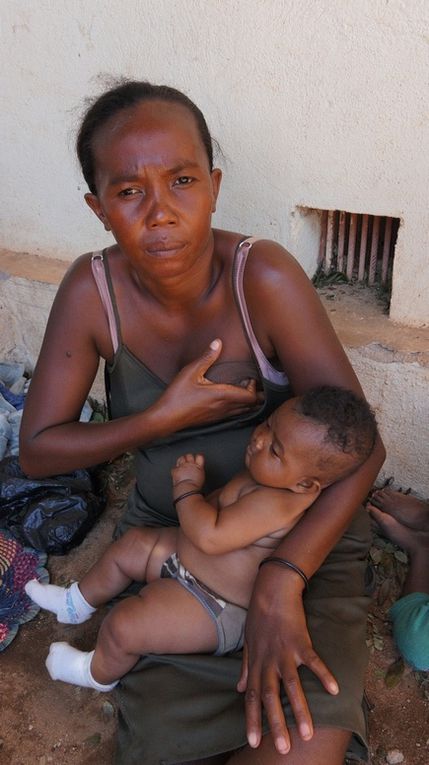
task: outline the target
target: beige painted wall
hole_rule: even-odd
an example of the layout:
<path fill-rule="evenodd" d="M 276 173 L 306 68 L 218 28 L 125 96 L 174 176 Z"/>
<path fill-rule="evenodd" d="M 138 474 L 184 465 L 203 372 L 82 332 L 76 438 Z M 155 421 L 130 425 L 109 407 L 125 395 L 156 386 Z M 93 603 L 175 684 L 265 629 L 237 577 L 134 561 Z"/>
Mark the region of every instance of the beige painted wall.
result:
<path fill-rule="evenodd" d="M 67 259 L 105 244 L 106 236 L 81 199 L 85 189 L 73 155 L 73 138 L 85 98 L 102 90 L 106 75 L 123 75 L 172 84 L 186 91 L 201 106 L 223 150 L 224 189 L 215 223 L 219 226 L 272 237 L 286 245 L 312 274 L 317 254 L 317 231 L 295 210 L 299 205 L 401 217 L 402 222 L 397 245 L 391 316 L 396 320 L 415 325 L 429 324 L 429 218 L 428 207 L 429 145 L 428 105 L 429 79 L 429 2 L 423 0 L 204 0 L 11 0 L 1 5 L 1 130 L 2 162 L 0 247 Z"/>

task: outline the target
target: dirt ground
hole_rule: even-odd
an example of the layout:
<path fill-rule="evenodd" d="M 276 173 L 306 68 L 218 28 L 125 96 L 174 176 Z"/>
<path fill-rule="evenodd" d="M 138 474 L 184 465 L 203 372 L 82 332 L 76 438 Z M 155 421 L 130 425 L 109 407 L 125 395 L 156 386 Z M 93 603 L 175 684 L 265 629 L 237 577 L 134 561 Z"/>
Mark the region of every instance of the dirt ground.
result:
<path fill-rule="evenodd" d="M 94 691 L 52 682 L 48 676 L 44 664 L 49 644 L 54 640 L 70 640 L 77 648 L 88 649 L 93 646 L 101 613 L 85 624 L 73 627 L 58 624 L 52 615 L 42 611 L 34 619 L 21 627 L 16 638 L 0 657 L 1 712 L 0 717 L 0 765 L 111 765 L 114 760 L 115 735 L 117 716 L 114 694 L 100 694 Z M 429 677 L 427 673 L 414 673 L 402 665 L 392 644 L 386 610 L 398 592 L 405 570 L 404 555 L 389 544 L 377 537 L 370 553 L 378 575 L 368 626 L 368 640 L 370 659 L 367 681 L 367 699 L 370 706 L 369 723 L 372 765 L 383 765 L 388 761 L 413 765 L 429 765 Z M 122 462 L 110 474 L 110 500 L 106 511 L 81 545 L 66 556 L 51 556 L 48 565 L 52 582 L 63 584 L 79 578 L 110 540 L 113 527 L 122 510 L 124 486 L 129 480 L 129 466 Z M 402 754 L 404 759 L 392 759 L 394 750 Z"/>

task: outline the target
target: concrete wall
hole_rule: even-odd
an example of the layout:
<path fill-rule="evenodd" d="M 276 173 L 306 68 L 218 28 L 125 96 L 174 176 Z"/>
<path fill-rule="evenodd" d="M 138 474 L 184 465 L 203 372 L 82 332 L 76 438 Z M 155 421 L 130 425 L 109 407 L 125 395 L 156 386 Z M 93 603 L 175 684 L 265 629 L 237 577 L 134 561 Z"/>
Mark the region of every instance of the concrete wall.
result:
<path fill-rule="evenodd" d="M 429 498 L 429 410 L 428 406 L 429 372 L 429 365 L 404 359 L 403 354 L 396 352 L 394 348 L 388 348 L 376 344 L 358 348 L 346 348 L 350 360 L 360 380 L 366 395 L 376 414 L 381 434 L 387 449 L 387 457 L 379 477 L 381 485 L 386 478 L 393 478 L 395 487 L 410 488 L 423 498 Z"/>
<path fill-rule="evenodd" d="M 1 246 L 67 260 L 110 241 L 81 199 L 85 189 L 73 155 L 73 138 L 85 98 L 103 90 L 107 75 L 123 75 L 167 83 L 185 90 L 202 108 L 223 150 L 224 185 L 216 225 L 278 239 L 297 255 L 309 274 L 314 270 L 317 253 L 317 232 L 297 210 L 298 205 L 398 217 L 402 220 L 396 251 L 391 315 L 395 320 L 418 326 L 429 323 L 427 296 L 429 289 L 429 216 L 427 203 L 429 148 L 427 97 L 429 81 L 429 4 L 424 0 L 360 0 L 356 2 L 340 0 L 126 0 L 10 0 L 1 6 L 2 39 L 0 64 L 4 80 L 1 90 Z"/>
<path fill-rule="evenodd" d="M 86 189 L 74 157 L 73 142 L 86 97 L 97 94 L 110 84 L 109 77 L 122 75 L 167 83 L 183 90 L 200 105 L 223 151 L 218 161 L 224 172 L 223 189 L 215 221 L 218 226 L 278 239 L 296 255 L 310 275 L 314 271 L 318 249 L 318 219 L 306 209 L 334 209 L 396 217 L 402 219 L 396 248 L 391 317 L 398 322 L 420 328 L 398 351 L 396 337 L 401 328 L 385 327 L 373 343 L 380 322 L 378 314 L 365 340 L 341 337 L 370 401 L 376 409 L 389 454 L 384 473 L 428 496 L 427 455 L 429 428 L 428 390 L 429 290 L 429 123 L 427 101 L 429 81 L 429 3 L 424 0 L 133 0 L 10 0 L 0 5 L 1 40 L 0 136 L 1 152 L 0 257 L 0 358 L 24 360 L 30 370 L 37 356 L 48 312 L 64 265 L 82 252 L 102 247 L 111 240 L 83 202 Z M 340 337 L 350 310 L 332 313 Z M 404 351 L 412 340 L 414 357 Z M 351 324 L 359 327 L 359 309 Z M 94 392 L 102 396 L 99 377 Z M 28 259 L 13 253 L 32 253 Z"/>

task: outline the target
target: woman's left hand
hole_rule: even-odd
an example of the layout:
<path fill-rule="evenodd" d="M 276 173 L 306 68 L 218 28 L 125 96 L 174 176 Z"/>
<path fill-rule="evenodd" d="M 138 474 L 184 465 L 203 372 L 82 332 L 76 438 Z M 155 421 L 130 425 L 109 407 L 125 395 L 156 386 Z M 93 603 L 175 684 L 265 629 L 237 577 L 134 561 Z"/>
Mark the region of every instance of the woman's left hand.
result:
<path fill-rule="evenodd" d="M 313 724 L 298 672 L 298 666 L 305 665 L 317 676 L 327 691 L 335 695 L 339 689 L 334 677 L 314 650 L 308 630 L 302 600 L 302 583 L 294 572 L 278 571 L 274 565 L 264 567 L 258 575 L 248 613 L 242 671 L 236 690 L 245 693 L 247 737 L 250 746 L 254 748 L 259 746 L 262 734 L 261 713 L 263 707 L 267 716 L 275 747 L 280 754 L 286 754 L 290 749 L 290 739 L 280 698 L 280 691 L 282 682 L 294 714 L 300 735 L 305 741 L 313 736 Z"/>

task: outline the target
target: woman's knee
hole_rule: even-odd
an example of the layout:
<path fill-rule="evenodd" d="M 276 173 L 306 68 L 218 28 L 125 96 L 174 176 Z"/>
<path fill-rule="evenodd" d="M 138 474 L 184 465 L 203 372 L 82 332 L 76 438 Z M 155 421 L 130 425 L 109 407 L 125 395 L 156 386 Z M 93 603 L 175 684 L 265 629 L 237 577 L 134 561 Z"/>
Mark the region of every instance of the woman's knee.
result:
<path fill-rule="evenodd" d="M 263 736 L 260 746 L 256 749 L 251 749 L 247 746 L 232 755 L 228 761 L 228 765 L 310 765 L 327 765 L 343 765 L 344 759 L 351 736 L 351 732 L 338 729 L 316 728 L 313 737 L 308 741 L 303 741 L 297 732 L 295 726 L 289 730 L 291 741 L 291 749 L 287 755 L 279 754 L 275 748 L 272 735 L 269 733 Z"/>

